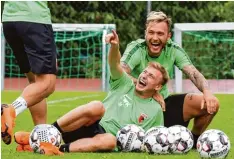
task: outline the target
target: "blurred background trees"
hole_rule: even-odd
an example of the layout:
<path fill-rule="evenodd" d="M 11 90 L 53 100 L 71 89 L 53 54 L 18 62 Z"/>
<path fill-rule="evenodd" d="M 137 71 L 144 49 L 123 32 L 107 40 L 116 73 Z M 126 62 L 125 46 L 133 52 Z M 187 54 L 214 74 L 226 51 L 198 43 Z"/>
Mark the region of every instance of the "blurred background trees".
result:
<path fill-rule="evenodd" d="M 121 53 L 123 53 L 128 43 L 139 38 L 144 38 L 145 23 L 147 14 L 147 1 L 106 1 L 49 1 L 48 4 L 51 10 L 52 20 L 53 23 L 86 23 L 93 24 L 91 23 L 100 24 L 116 24 L 116 28 L 121 41 L 120 48 Z M 173 23 L 213 22 L 234 22 L 234 2 L 230 1 L 187 1 L 161 1 L 151 1 L 151 10 L 158 11 L 162 11 L 172 18 Z M 224 79 L 234 79 L 234 43 L 228 43 L 227 46 L 219 47 L 220 43 L 216 41 L 209 44 L 210 50 L 215 50 L 215 53 L 211 51 L 206 51 L 199 55 L 199 50 L 194 53 L 186 50 L 192 50 L 198 46 L 186 45 L 186 42 L 183 46 L 191 58 L 194 64 L 207 78 Z M 234 31 L 229 34 L 231 39 L 234 39 Z M 191 40 L 191 37 L 185 35 L 185 41 Z M 206 56 L 203 58 L 196 59 L 196 56 Z M 215 57 L 218 57 L 218 60 L 210 60 Z M 207 44 L 200 44 L 205 48 Z M 1 8 L 3 8 L 4 1 L 1 4 Z M 207 63 L 212 63 L 212 66 L 207 65 Z"/>
<path fill-rule="evenodd" d="M 52 19 L 53 23 L 93 23 L 116 24 L 117 28 L 121 41 L 121 53 L 125 48 L 127 43 L 138 38 L 144 38 L 145 23 L 147 12 L 147 1 L 115 1 L 108 1 L 104 2 L 100 1 L 71 1 L 73 2 L 65 1 L 50 1 L 49 6 L 51 10 Z M 165 1 L 152 1 L 151 4 L 152 7 L 151 10 L 158 11 L 163 11 L 172 18 L 173 23 L 181 23 L 204 22 L 234 22 L 234 2 L 228 1 L 229 2 L 209 1 L 196 1 L 192 2 L 182 1 L 178 2 L 172 1 L 173 2 Z"/>

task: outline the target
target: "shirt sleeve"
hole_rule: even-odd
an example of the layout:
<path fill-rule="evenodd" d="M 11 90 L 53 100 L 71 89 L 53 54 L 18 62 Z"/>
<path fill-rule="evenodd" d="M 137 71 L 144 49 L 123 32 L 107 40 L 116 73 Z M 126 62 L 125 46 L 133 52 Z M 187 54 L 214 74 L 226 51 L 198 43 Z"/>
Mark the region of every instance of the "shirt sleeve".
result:
<path fill-rule="evenodd" d="M 180 47 L 176 49 L 175 54 L 175 65 L 181 70 L 182 70 L 184 66 L 189 65 L 193 65 L 189 57 L 185 51 L 181 48 Z"/>
<path fill-rule="evenodd" d="M 124 87 L 131 85 L 135 85 L 134 84 L 131 78 L 128 76 L 126 72 L 123 72 L 122 76 L 118 79 L 113 80 L 111 77 L 109 82 L 110 86 L 110 91 L 111 91 L 123 88 Z"/>
<path fill-rule="evenodd" d="M 121 62 L 126 63 L 130 68 L 132 70 L 138 65 L 140 64 L 141 58 L 141 49 L 139 43 L 138 43 L 135 41 L 127 45 L 127 47 L 122 57 L 121 58 Z"/>

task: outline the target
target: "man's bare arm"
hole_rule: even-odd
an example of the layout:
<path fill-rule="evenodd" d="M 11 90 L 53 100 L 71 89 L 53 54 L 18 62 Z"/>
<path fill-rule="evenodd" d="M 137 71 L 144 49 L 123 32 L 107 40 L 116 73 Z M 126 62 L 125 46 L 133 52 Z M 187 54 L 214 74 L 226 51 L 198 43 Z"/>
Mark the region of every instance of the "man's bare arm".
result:
<path fill-rule="evenodd" d="M 126 63 L 122 62 L 121 61 L 121 66 L 123 69 L 129 76 L 133 81 L 136 85 L 137 79 L 132 76 L 131 75 L 131 69 L 130 68 Z"/>
<path fill-rule="evenodd" d="M 121 55 L 119 51 L 119 39 L 117 34 L 116 31 L 112 30 L 112 33 L 106 35 L 105 39 L 106 43 L 107 43 L 111 44 L 110 51 L 109 49 L 108 61 L 111 75 L 112 79 L 117 79 L 121 77 L 124 70 L 122 68 L 120 64 L 120 61 Z"/>
<path fill-rule="evenodd" d="M 213 95 L 209 89 L 208 83 L 204 76 L 192 65 L 188 65 L 190 66 L 186 66 L 183 68 L 183 72 L 187 75 L 188 75 L 190 79 L 201 92 L 203 92 L 204 98 L 201 103 L 201 108 L 202 110 L 205 106 L 207 109 L 208 113 L 212 114 L 218 111 L 219 107 L 219 102 L 217 98 Z"/>
<path fill-rule="evenodd" d="M 207 81 L 203 75 L 192 65 L 188 65 L 186 66 L 181 70 L 190 78 L 190 79 L 198 89 L 202 92 L 206 91 L 204 90 L 209 90 L 209 86 Z"/>

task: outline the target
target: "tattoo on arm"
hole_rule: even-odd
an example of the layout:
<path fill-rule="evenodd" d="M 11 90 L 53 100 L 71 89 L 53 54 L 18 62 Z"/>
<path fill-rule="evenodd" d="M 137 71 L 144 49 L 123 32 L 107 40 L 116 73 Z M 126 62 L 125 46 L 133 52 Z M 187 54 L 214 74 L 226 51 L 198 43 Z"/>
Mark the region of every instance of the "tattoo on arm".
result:
<path fill-rule="evenodd" d="M 134 83 L 138 80 L 132 76 L 131 75 L 131 68 L 128 66 L 129 65 L 123 62 L 121 62 L 121 66 L 124 70 L 134 82 Z"/>
<path fill-rule="evenodd" d="M 130 74 L 131 73 L 131 69 L 130 68 L 126 63 L 122 62 L 121 61 L 121 66 L 124 70 L 126 73 Z"/>
<path fill-rule="evenodd" d="M 186 66 L 182 69 L 183 71 L 190 79 L 198 89 L 202 92 L 206 89 L 209 89 L 209 86 L 207 81 L 203 75 L 192 65 L 187 65 L 189 66 Z"/>
<path fill-rule="evenodd" d="M 193 97 L 193 94 L 190 93 L 189 95 L 188 93 L 188 97 L 191 101 Z"/>

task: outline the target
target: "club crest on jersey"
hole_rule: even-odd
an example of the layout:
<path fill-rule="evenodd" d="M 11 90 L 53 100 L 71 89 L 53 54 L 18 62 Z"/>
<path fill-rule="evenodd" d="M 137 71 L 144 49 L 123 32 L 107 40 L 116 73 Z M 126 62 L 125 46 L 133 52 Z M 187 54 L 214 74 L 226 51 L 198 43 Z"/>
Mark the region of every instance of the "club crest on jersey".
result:
<path fill-rule="evenodd" d="M 142 112 L 138 119 L 138 122 L 141 123 L 146 119 L 149 117 L 145 114 L 143 113 Z"/>
<path fill-rule="evenodd" d="M 120 98 L 119 103 L 118 101 L 118 106 L 121 107 L 128 107 L 132 105 L 132 99 L 126 94 L 121 97 Z"/>

